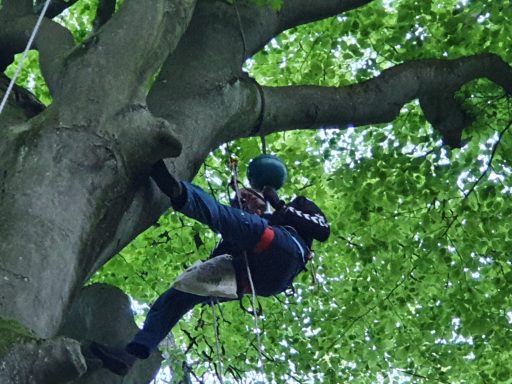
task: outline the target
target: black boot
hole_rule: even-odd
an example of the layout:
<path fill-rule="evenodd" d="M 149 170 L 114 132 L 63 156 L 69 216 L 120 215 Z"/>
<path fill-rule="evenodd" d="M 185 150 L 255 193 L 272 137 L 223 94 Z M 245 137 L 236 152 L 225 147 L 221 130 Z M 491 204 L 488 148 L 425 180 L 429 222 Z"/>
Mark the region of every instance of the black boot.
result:
<path fill-rule="evenodd" d="M 142 344 L 135 342 L 131 342 L 126 346 L 125 350 L 130 354 L 138 358 L 139 359 L 146 359 L 150 356 L 150 352 L 149 348 Z"/>
<path fill-rule="evenodd" d="M 182 195 L 183 191 L 180 181 L 174 176 L 169 172 L 163 161 L 164 160 L 160 160 L 152 166 L 151 174 L 150 175 L 162 191 L 172 199 L 170 200 L 178 199 Z"/>
<path fill-rule="evenodd" d="M 91 342 L 90 349 L 93 354 L 102 361 L 103 367 L 118 375 L 125 376 L 129 371 L 135 362 L 137 358 L 127 352 L 123 349 L 111 347 L 94 342 Z"/>

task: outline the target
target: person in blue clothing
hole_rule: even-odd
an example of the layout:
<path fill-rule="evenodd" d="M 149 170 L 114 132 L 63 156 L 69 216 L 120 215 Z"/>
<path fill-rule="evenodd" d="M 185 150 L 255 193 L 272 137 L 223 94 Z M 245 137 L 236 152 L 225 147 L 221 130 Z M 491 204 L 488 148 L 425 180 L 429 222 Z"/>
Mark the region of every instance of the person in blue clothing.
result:
<path fill-rule="evenodd" d="M 179 276 L 172 286 L 158 298 L 150 309 L 142 328 L 124 348 L 120 349 L 92 342 L 91 350 L 102 362 L 104 367 L 119 375 L 125 375 L 137 359 L 147 359 L 179 320 L 196 305 L 209 302 L 213 296 L 224 301 L 237 299 L 252 292 L 246 265 L 247 259 L 255 293 L 259 296 L 271 296 L 282 292 L 290 287 L 295 277 L 303 270 L 310 257 L 312 240 L 327 241 L 331 231 L 324 214 L 312 201 L 301 196 L 287 204 L 278 197 L 275 187 L 264 186 L 261 194 L 252 188 L 241 188 L 240 196 L 241 207 L 237 207 L 237 200 L 230 206 L 221 204 L 199 187 L 191 183 L 177 180 L 167 169 L 162 160 L 153 165 L 151 176 L 162 191 L 170 197 L 173 209 L 208 226 L 223 238 L 208 260 L 194 265 Z M 266 213 L 267 201 L 275 209 L 271 215 Z"/>

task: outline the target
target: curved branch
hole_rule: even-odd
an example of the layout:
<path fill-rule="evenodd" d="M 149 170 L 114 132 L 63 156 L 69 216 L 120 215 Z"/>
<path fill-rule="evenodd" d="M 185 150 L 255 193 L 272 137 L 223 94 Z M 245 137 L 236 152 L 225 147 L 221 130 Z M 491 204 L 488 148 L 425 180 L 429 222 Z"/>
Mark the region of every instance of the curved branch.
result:
<path fill-rule="evenodd" d="M 284 0 L 282 7 L 278 12 L 270 7 L 257 7 L 252 3 L 247 1 L 240 5 L 235 1 L 234 6 L 239 15 L 239 33 L 244 41 L 244 49 L 245 59 L 251 56 L 260 50 L 274 37 L 285 30 L 299 25 L 319 20 L 346 12 L 366 5 L 375 0 L 318 0 L 314 1 L 306 0 Z"/>
<path fill-rule="evenodd" d="M 2 113 L 0 120 L 0 130 L 4 129 L 11 125 L 15 125 L 24 122 L 42 112 L 46 108 L 43 104 L 39 102 L 33 94 L 15 84 L 12 91 L 9 96 L 7 103 L 6 108 Z M 2 99 L 8 87 L 10 80 L 2 73 L 0 73 L 0 99 Z"/>
<path fill-rule="evenodd" d="M 9 384 L 24 382 L 35 382 L 43 384 L 50 384 L 67 383 L 80 377 L 87 371 L 87 365 L 81 350 L 80 342 L 67 338 L 61 337 L 55 339 L 39 340 L 31 341 L 25 344 L 17 345 L 5 356 L 0 359 L 0 377 L 2 383 Z"/>
<path fill-rule="evenodd" d="M 7 21 L 14 18 L 27 15 L 32 13 L 32 0 L 4 0 L 4 4 L 1 9 L 0 16 L 0 20 L 3 20 Z"/>
<path fill-rule="evenodd" d="M 314 1 L 306 0 L 285 0 L 282 8 L 279 13 L 279 32 L 290 28 L 299 25 L 319 20 L 340 14 L 363 6 L 374 1 L 375 0 L 346 0 L 342 1 L 338 0 L 318 0 Z"/>
<path fill-rule="evenodd" d="M 111 77 L 113 72 L 119 72 L 119 63 L 123 62 L 126 71 L 143 72 L 147 80 L 162 63 L 165 58 L 173 51 L 187 27 L 195 7 L 196 0 L 174 0 L 170 1 L 162 0 L 126 0 L 120 10 L 103 28 L 98 36 L 101 41 L 101 48 L 106 49 L 108 53 L 103 58 L 106 62 L 105 68 Z M 123 81 L 124 74 L 120 74 L 116 80 Z M 125 60 L 128 46 L 130 60 Z"/>
<path fill-rule="evenodd" d="M 5 0 L 3 5 L 0 9 L 0 25 L 2 25 L 2 29 L 0 31 L 0 72 L 3 72 L 6 68 L 14 59 L 14 55 L 24 49 L 27 41 L 28 41 L 28 36 L 22 36 L 22 34 L 11 34 L 9 30 L 9 24 L 12 24 L 13 20 L 32 14 L 32 0 Z"/>
<path fill-rule="evenodd" d="M 103 26 L 99 32 L 74 51 L 68 59 L 67 72 L 64 78 L 65 85 L 56 99 L 65 102 L 72 100 L 77 104 L 91 108 L 87 115 L 92 116 L 100 114 L 99 105 L 112 110 L 121 109 L 127 100 L 136 101 L 145 96 L 147 84 L 165 59 L 174 49 L 188 25 L 196 0 L 126 0 L 120 10 Z M 78 94 L 74 84 L 78 83 L 85 85 Z M 98 95 L 102 96 L 99 104 L 91 105 L 90 100 L 98 100 Z M 89 68 L 94 68 L 94 74 L 92 77 Z"/>
<path fill-rule="evenodd" d="M 23 51 L 26 45 L 28 38 L 16 28 L 9 28 L 9 24 L 3 24 L 3 27 L 0 33 L 0 72 L 2 72 L 13 62 L 15 54 Z M 0 21 L 1 24 L 1 18 Z"/>
<path fill-rule="evenodd" d="M 155 115 L 177 122 L 178 130 L 194 129 L 186 124 L 200 119 L 192 116 L 204 116 L 198 112 L 201 103 L 210 111 L 212 105 L 234 105 L 226 101 L 233 99 L 231 90 L 240 91 L 229 85 L 245 83 L 245 79 L 241 69 L 245 59 L 260 48 L 280 30 L 295 23 L 311 21 L 357 7 L 369 2 L 371 0 L 351 0 L 347 1 L 323 0 L 312 2 L 304 0 L 287 1 L 279 12 L 267 7 L 256 7 L 250 0 L 234 2 L 232 6 L 222 1 L 199 1 L 188 29 L 173 55 L 165 62 L 153 87 L 148 96 L 148 106 Z M 260 100 L 253 100 L 258 93 L 257 89 L 253 89 L 245 94 L 247 103 L 244 103 L 244 119 L 250 127 L 258 126 L 260 122 L 254 121 L 253 116 L 259 117 Z M 224 129 L 220 136 L 231 135 L 236 136 L 240 129 L 229 126 L 229 112 L 212 119 L 212 114 L 208 112 L 209 120 L 198 124 Z M 196 98 L 198 94 L 206 96 L 199 102 L 195 101 L 192 107 L 185 105 L 191 98 Z M 202 102 L 209 94 L 209 100 Z"/>
<path fill-rule="evenodd" d="M 116 0 L 100 0 L 96 13 L 96 17 L 93 23 L 94 29 L 96 31 L 110 19 L 115 12 Z"/>
<path fill-rule="evenodd" d="M 74 45 L 74 41 L 70 32 L 64 27 L 50 20 L 45 18 L 42 23 L 34 41 L 34 48 L 38 49 L 40 54 L 40 66 L 51 92 L 53 92 L 60 76 L 61 63 L 64 53 L 70 50 Z M 4 24 L 0 36 L 0 51 L 3 53 L 0 56 L 0 71 L 3 71 L 14 60 L 14 55 L 24 50 L 37 20 L 37 15 L 27 15 L 29 16 L 20 17 Z"/>
<path fill-rule="evenodd" d="M 74 39 L 71 33 L 68 29 L 49 19 L 45 19 L 39 31 L 35 40 L 35 46 L 39 52 L 40 68 L 51 93 L 55 93 L 57 87 L 59 86 L 63 61 L 64 57 L 69 51 L 75 47 Z"/>
<path fill-rule="evenodd" d="M 53 0 L 50 4 L 46 13 L 46 17 L 53 18 L 57 16 L 70 7 L 75 4 L 79 0 L 70 0 L 66 1 L 62 0 Z M 44 6 L 46 0 L 37 0 L 34 6 L 34 13 L 39 14 L 41 13 Z"/>
<path fill-rule="evenodd" d="M 144 104 L 132 104 L 126 106 L 121 110 L 114 114 L 107 124 L 111 128 L 109 133 L 116 144 L 119 153 L 123 158 L 123 162 L 128 173 L 136 175 L 141 172 L 141 169 L 148 168 L 158 160 L 163 158 L 176 157 L 180 154 L 182 147 L 181 143 L 176 136 L 174 132 L 174 127 L 166 120 L 154 117 Z"/>
<path fill-rule="evenodd" d="M 275 88 L 263 87 L 266 109 L 260 134 L 268 134 L 273 132 L 306 128 L 317 128 L 328 125 L 335 125 L 341 128 L 391 122 L 399 113 L 403 105 L 411 100 L 418 99 L 428 121 L 442 134 L 445 144 L 455 147 L 460 146 L 462 131 L 471 121 L 454 99 L 455 92 L 466 83 L 479 78 L 487 78 L 504 88 L 508 94 L 512 94 L 512 68 L 499 57 L 492 54 L 484 54 L 452 60 L 428 60 L 405 63 L 387 70 L 377 77 L 362 83 L 340 88 L 332 88 L 313 86 L 302 86 Z M 244 134 L 251 135 L 247 128 Z"/>
<path fill-rule="evenodd" d="M 314 2 L 306 0 L 286 0 L 281 10 L 277 11 L 269 7 L 258 7 L 250 0 L 238 0 L 231 5 L 222 1 L 199 1 L 188 29 L 173 55 L 165 63 L 154 86 L 149 95 L 148 104 L 155 114 L 167 118 L 174 118 L 169 110 L 176 109 L 175 100 L 171 100 L 177 92 L 181 96 L 200 93 L 207 93 L 227 82 L 234 82 L 243 77 L 241 69 L 245 60 L 264 46 L 270 39 L 283 30 L 291 26 L 320 19 L 359 7 L 373 0 L 319 0 Z M 178 90 L 175 84 L 180 84 Z"/>

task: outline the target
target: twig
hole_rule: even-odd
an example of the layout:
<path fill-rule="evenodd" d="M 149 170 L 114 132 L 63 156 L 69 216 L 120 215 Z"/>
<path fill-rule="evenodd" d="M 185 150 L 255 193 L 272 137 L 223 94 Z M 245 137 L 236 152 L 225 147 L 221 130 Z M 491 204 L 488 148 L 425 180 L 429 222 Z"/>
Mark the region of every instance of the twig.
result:
<path fill-rule="evenodd" d="M 487 166 L 483 173 L 479 177 L 468 191 L 468 192 L 464 194 L 464 200 L 468 198 L 470 194 L 474 191 L 476 187 L 487 173 L 491 167 L 492 163 L 493 160 L 497 150 L 498 146 L 501 142 L 502 138 L 507 131 L 509 130 L 512 125 L 512 121 L 510 121 L 507 125 L 500 133 L 497 141 L 494 143 L 490 158 Z"/>

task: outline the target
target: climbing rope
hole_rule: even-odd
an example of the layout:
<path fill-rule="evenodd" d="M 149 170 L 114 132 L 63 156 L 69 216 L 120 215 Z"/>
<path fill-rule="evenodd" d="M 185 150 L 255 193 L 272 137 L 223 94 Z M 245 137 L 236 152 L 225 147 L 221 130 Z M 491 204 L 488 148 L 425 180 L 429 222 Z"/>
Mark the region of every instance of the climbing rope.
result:
<path fill-rule="evenodd" d="M 257 307 L 257 300 L 256 293 L 253 281 L 251 272 L 249 266 L 247 253 L 245 250 L 243 253 L 247 274 L 250 285 L 252 296 L 252 302 L 251 302 L 253 314 L 254 321 L 254 325 L 256 336 L 257 341 L 258 359 L 258 368 L 263 379 L 265 377 L 265 373 L 263 359 L 262 344 L 259 325 L 259 317 Z M 232 174 L 235 193 L 237 201 L 239 207 L 243 207 L 242 206 L 240 191 L 238 185 L 238 181 L 237 160 L 231 157 L 230 163 Z"/>
<path fill-rule="evenodd" d="M 265 135 L 261 135 L 260 138 L 261 138 L 261 142 L 262 154 L 267 154 L 267 148 L 266 137 Z"/>
<path fill-rule="evenodd" d="M 41 25 L 43 19 L 52 0 L 47 0 L 41 12 L 34 28 L 24 51 L 21 59 L 18 65 L 14 75 L 11 80 L 5 93 L 1 103 L 0 104 L 0 114 L 2 113 L 5 106 L 7 102 L 9 96 L 14 86 L 16 80 L 20 73 L 22 68 L 23 68 L 24 62 Z"/>
<path fill-rule="evenodd" d="M 264 92 L 262 87 L 254 78 L 250 78 L 256 87 L 260 98 L 261 104 L 261 108 L 260 112 L 256 126 L 252 130 L 251 135 L 255 135 L 260 132 L 263 124 L 264 119 L 265 107 L 265 101 Z M 245 61 L 247 57 L 247 41 L 244 29 L 242 20 L 237 4 L 236 0 L 232 2 L 238 22 L 243 49 L 243 61 Z M 261 139 L 261 143 L 262 153 L 267 154 L 266 138 L 265 135 L 260 135 Z"/>
<path fill-rule="evenodd" d="M 221 384 L 224 384 L 223 377 L 223 372 L 224 368 L 223 359 L 221 352 L 220 345 L 220 337 L 218 331 L 218 323 L 215 309 L 216 303 L 213 298 L 214 297 L 210 298 L 210 303 L 212 311 L 213 316 L 214 328 L 214 332 L 216 340 L 216 352 L 219 362 L 219 380 Z"/>

